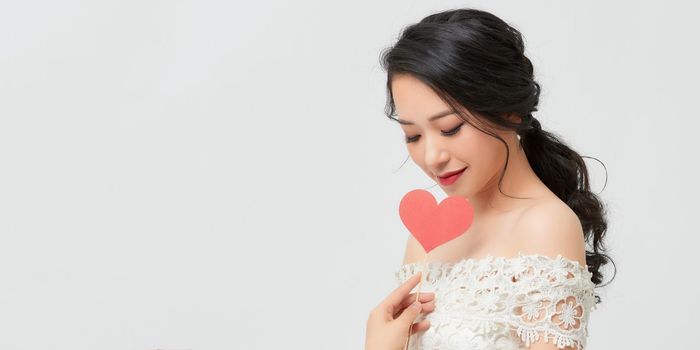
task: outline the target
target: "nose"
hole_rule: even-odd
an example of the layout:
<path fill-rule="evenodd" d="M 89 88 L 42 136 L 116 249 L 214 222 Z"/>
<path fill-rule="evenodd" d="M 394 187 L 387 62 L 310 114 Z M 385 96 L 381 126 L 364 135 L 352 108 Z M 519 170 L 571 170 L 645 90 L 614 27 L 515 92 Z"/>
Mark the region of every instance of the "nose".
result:
<path fill-rule="evenodd" d="M 432 169 L 430 170 L 433 171 L 433 176 L 437 176 L 445 167 L 449 160 L 449 153 L 444 147 L 441 142 L 435 139 L 429 140 L 426 136 L 425 148 L 425 163 L 428 169 Z"/>

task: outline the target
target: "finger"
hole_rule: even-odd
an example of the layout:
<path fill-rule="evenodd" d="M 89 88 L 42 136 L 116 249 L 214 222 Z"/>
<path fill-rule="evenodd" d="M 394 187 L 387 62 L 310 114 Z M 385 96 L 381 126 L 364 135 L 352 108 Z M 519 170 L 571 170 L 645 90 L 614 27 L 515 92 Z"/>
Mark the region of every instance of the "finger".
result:
<path fill-rule="evenodd" d="M 412 328 L 411 329 L 411 335 L 424 331 L 430 328 L 430 321 L 428 320 L 423 320 L 421 321 L 413 324 Z"/>
<path fill-rule="evenodd" d="M 416 293 L 411 293 L 403 299 L 397 307 L 399 309 L 403 309 L 407 307 L 412 303 L 416 301 Z M 431 301 L 435 299 L 435 292 L 420 292 L 418 298 L 418 302 L 425 303 Z"/>
<path fill-rule="evenodd" d="M 425 313 L 431 312 L 434 311 L 436 306 L 435 305 L 434 301 L 429 301 L 431 302 L 424 303 L 422 306 L 422 312 Z"/>
<path fill-rule="evenodd" d="M 408 327 L 413 323 L 420 312 L 422 308 L 422 304 L 417 302 L 412 304 L 408 307 L 396 318 L 396 322 L 398 322 L 404 327 Z"/>
<path fill-rule="evenodd" d="M 385 299 L 382 303 L 385 309 L 389 310 L 390 312 L 394 310 L 396 305 L 400 305 L 402 301 L 421 280 L 421 270 L 408 279 L 398 287 L 390 294 Z"/>
<path fill-rule="evenodd" d="M 416 301 L 416 293 L 411 293 L 403 299 L 399 305 L 394 306 L 393 313 L 395 319 L 406 307 L 407 307 L 411 304 Z M 434 292 L 427 292 L 425 293 L 421 292 L 418 298 L 418 301 L 424 304 L 429 302 L 433 302 L 435 298 Z"/>
<path fill-rule="evenodd" d="M 430 302 L 422 303 L 421 313 L 428 313 L 434 311 L 436 307 L 434 301 L 428 301 Z M 392 318 L 395 319 L 400 316 L 404 309 L 394 313 Z"/>

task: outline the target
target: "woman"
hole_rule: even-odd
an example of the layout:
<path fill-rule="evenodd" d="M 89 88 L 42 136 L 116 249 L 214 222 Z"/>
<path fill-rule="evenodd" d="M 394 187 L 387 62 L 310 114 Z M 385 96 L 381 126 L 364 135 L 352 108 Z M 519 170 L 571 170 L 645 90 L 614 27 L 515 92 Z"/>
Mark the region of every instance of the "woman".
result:
<path fill-rule="evenodd" d="M 524 55 L 525 48 L 520 32 L 489 12 L 471 9 L 461 9 L 436 13 L 404 29 L 395 45 L 382 53 L 381 62 L 387 73 L 387 116 L 398 123 L 404 134 L 407 150 L 412 160 L 449 195 L 460 195 L 468 199 L 474 209 L 474 222 L 463 235 L 433 250 L 423 276 L 425 291 L 435 292 L 435 310 L 417 318 L 430 321 L 430 328 L 411 336 L 409 349 L 584 349 L 587 340 L 589 313 L 601 299 L 592 290 L 602 282 L 601 266 L 613 261 L 604 252 L 603 240 L 607 226 L 604 205 L 590 189 L 587 170 L 582 157 L 552 133 L 544 130 L 532 114 L 539 102 L 540 86 L 534 79 L 532 62 Z M 424 251 L 416 240 L 409 234 L 403 264 L 395 275 L 399 284 L 423 269 Z"/>

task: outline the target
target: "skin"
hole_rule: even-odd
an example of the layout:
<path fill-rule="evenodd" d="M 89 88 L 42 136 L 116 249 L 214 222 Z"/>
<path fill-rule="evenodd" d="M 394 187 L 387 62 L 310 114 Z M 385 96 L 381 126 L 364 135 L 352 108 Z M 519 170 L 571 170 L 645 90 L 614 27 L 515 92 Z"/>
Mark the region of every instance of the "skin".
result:
<path fill-rule="evenodd" d="M 513 197 L 532 197 L 528 199 L 509 198 L 498 190 L 498 181 L 506 160 L 506 151 L 502 142 L 467 123 L 456 114 L 450 114 L 430 122 L 430 117 L 453 109 L 429 87 L 411 74 L 394 75 L 391 86 L 398 119 L 414 123 L 410 125 L 399 124 L 405 136 L 416 140 L 405 145 L 411 158 L 418 166 L 449 195 L 459 195 L 467 198 L 474 209 L 474 220 L 471 227 L 463 235 L 432 250 L 429 260 L 450 261 L 454 262 L 464 258 L 482 258 L 488 255 L 509 257 L 516 256 L 519 251 L 525 254 L 539 254 L 555 257 L 560 254 L 585 266 L 585 243 L 580 222 L 576 214 L 545 185 L 532 170 L 515 131 L 491 129 L 505 140 L 510 151 L 508 165 L 501 184 L 501 191 Z M 422 262 L 426 253 L 415 239 L 409 234 L 403 263 Z M 438 179 L 438 175 L 465 167 L 469 167 L 454 184 L 443 186 Z M 535 350 L 557 349 L 551 342 L 545 344 L 543 336 L 529 348 Z M 515 122 L 520 122 L 520 117 L 514 113 L 503 117 Z M 443 132 L 453 130 L 461 124 L 460 130 L 451 136 Z M 462 107 L 464 113 L 471 113 Z"/>

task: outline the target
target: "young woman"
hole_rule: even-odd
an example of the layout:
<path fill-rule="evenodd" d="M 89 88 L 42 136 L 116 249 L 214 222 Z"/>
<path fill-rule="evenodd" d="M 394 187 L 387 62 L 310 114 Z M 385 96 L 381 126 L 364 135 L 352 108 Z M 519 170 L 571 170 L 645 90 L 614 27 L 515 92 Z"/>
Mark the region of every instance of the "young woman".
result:
<path fill-rule="evenodd" d="M 552 133 L 545 131 L 533 115 L 539 102 L 540 86 L 534 79 L 532 62 L 524 55 L 525 48 L 520 32 L 489 12 L 472 9 L 459 9 L 433 14 L 404 29 L 395 45 L 382 52 L 381 62 L 388 75 L 387 87 L 388 97 L 386 113 L 404 131 L 407 150 L 412 160 L 449 195 L 465 196 L 474 208 L 474 223 L 463 235 L 431 251 L 421 291 L 434 292 L 434 311 L 417 316 L 422 331 L 411 336 L 409 349 L 584 349 L 588 334 L 589 313 L 601 299 L 593 291 L 602 281 L 601 266 L 613 261 L 604 252 L 603 238 L 607 227 L 604 205 L 590 190 L 587 171 L 583 158 Z M 396 274 L 397 282 L 402 283 L 422 269 L 425 253 L 417 241 L 409 234 L 404 262 Z"/>

